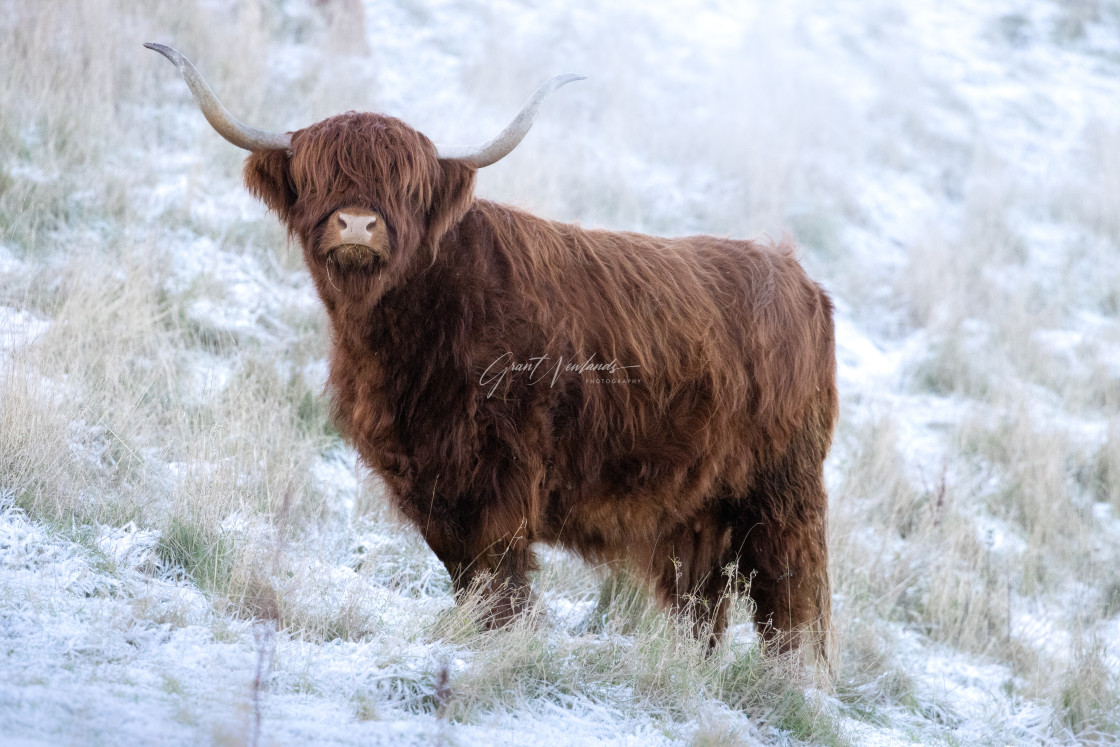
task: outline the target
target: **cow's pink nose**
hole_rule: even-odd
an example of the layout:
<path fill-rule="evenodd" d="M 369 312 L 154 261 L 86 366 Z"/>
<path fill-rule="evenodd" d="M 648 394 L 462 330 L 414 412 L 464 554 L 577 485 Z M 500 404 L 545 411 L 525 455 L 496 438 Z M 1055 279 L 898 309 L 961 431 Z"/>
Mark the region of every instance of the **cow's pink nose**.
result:
<path fill-rule="evenodd" d="M 342 243 L 368 243 L 372 237 L 377 220 L 376 215 L 338 211 L 335 217 Z"/>

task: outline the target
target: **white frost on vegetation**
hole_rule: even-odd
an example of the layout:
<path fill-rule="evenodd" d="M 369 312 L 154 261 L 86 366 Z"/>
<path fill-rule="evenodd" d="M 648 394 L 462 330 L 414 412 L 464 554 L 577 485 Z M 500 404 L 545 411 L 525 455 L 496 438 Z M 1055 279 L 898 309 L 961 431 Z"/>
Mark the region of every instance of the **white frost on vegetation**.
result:
<path fill-rule="evenodd" d="M 49 320 L 41 319 L 30 311 L 0 305 L 0 356 L 15 349 L 33 342 L 43 335 L 50 326 Z"/>

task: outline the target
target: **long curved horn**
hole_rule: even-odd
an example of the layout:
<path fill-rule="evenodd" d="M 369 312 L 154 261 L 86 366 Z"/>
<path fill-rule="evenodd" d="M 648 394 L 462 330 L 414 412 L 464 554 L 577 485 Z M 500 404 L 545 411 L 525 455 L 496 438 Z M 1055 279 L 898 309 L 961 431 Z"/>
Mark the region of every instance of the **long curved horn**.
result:
<path fill-rule="evenodd" d="M 145 42 L 144 46 L 160 53 L 174 64 L 178 68 L 206 119 L 221 136 L 234 145 L 250 151 L 272 149 L 291 149 L 291 134 L 265 131 L 250 127 L 236 119 L 218 99 L 209 86 L 190 61 L 175 49 L 165 45 Z"/>
<path fill-rule="evenodd" d="M 531 127 L 542 103 L 552 92 L 571 82 L 585 79 L 587 76 L 569 73 L 556 76 L 539 87 L 509 124 L 497 136 L 487 143 L 473 146 L 447 146 L 437 145 L 438 157 L 445 159 L 451 159 L 463 161 L 476 168 L 481 168 L 491 165 L 507 155 L 520 143 Z"/>

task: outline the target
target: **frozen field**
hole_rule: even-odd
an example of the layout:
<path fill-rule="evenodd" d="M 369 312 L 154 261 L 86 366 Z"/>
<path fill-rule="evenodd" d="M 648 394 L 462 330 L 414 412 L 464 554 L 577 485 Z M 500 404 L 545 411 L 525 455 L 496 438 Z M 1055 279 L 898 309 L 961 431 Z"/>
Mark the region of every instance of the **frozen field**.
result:
<path fill-rule="evenodd" d="M 697 744 L 955 745 L 1120 743 L 1120 4 L 1113 0 L 678 2 L 269 1 L 156 3 L 0 1 L 0 307 L 0 742 L 7 744 Z M 667 235 L 794 236 L 806 268 L 835 298 L 842 416 L 827 468 L 836 656 L 831 680 L 759 655 L 746 600 L 735 600 L 730 640 L 712 657 L 627 582 L 558 551 L 542 550 L 535 616 L 509 630 L 484 634 L 452 602 L 446 571 L 414 531 L 395 520 L 378 486 L 329 424 L 323 396 L 327 326 L 295 244 L 240 184 L 242 153 L 212 132 L 171 66 L 141 43 L 167 42 L 189 55 L 233 112 L 256 127 L 287 131 L 352 108 L 397 115 L 438 142 L 478 142 L 498 130 L 538 83 L 561 71 L 588 74 L 547 102 L 531 135 L 508 159 L 480 173 L 478 193 L 558 220 Z"/>

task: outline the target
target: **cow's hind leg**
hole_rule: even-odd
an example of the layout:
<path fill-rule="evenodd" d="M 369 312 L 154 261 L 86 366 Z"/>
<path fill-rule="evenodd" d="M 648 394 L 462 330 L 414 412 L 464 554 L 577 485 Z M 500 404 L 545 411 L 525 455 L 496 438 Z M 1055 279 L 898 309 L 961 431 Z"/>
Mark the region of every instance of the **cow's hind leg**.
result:
<path fill-rule="evenodd" d="M 720 640 L 727 626 L 727 606 L 726 591 L 728 586 L 723 567 L 731 537 L 731 531 L 718 520 L 717 510 L 705 510 L 691 520 L 680 525 L 668 536 L 657 544 L 650 562 L 654 582 L 661 597 L 676 613 L 690 616 L 697 637 L 707 636 L 712 647 Z"/>
<path fill-rule="evenodd" d="M 743 501 L 733 524 L 728 560 L 737 562 L 739 574 L 748 579 L 750 596 L 756 606 L 755 623 L 763 640 L 783 652 L 797 648 L 807 636 L 822 661 L 827 661 L 831 603 L 827 563 L 827 501 L 820 462 L 799 470 L 796 460 L 788 459 L 783 467 L 760 480 Z"/>

